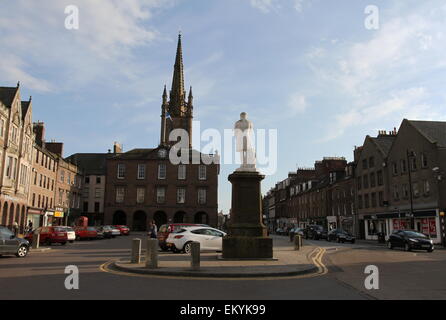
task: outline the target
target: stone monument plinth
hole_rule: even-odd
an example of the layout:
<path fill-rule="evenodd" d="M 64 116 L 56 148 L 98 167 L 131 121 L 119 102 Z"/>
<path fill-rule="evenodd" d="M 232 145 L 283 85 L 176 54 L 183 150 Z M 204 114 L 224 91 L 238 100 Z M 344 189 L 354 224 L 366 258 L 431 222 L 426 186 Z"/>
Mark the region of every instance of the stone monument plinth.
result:
<path fill-rule="evenodd" d="M 241 141 L 237 145 L 237 151 L 241 152 L 242 162 L 242 166 L 229 176 L 228 179 L 232 185 L 232 204 L 228 236 L 223 239 L 223 259 L 273 259 L 273 248 L 272 239 L 267 236 L 267 229 L 263 222 L 261 191 L 261 182 L 265 176 L 260 174 L 255 168 L 255 154 L 253 149 L 250 145 L 249 137 L 253 127 L 251 122 L 246 119 L 246 113 L 241 113 L 241 119 L 236 124 L 235 128 L 243 137 L 237 137 L 237 141 Z"/>

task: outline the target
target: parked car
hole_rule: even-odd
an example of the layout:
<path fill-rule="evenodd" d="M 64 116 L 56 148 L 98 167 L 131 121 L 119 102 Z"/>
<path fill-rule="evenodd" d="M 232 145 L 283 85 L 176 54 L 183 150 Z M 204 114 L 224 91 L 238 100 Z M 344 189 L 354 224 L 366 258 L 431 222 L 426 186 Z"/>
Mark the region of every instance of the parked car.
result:
<path fill-rule="evenodd" d="M 327 235 L 327 241 L 336 241 L 341 243 L 348 242 L 355 243 L 355 239 L 356 240 L 354 236 L 348 232 L 342 229 L 333 229 L 335 230 L 331 230 Z"/>
<path fill-rule="evenodd" d="M 66 230 L 67 234 L 67 238 L 70 243 L 73 243 L 76 238 L 75 230 L 71 227 L 67 226 L 62 226 L 58 228 L 62 228 Z"/>
<path fill-rule="evenodd" d="M 103 227 L 95 227 L 97 234 L 96 239 L 103 239 L 105 238 L 104 231 Z"/>
<path fill-rule="evenodd" d="M 280 228 L 277 228 L 275 232 L 277 235 L 284 235 L 284 229 Z"/>
<path fill-rule="evenodd" d="M 167 245 L 166 244 L 166 239 L 168 238 L 169 234 L 185 227 L 192 227 L 196 226 L 209 227 L 209 226 L 204 224 L 182 223 L 173 223 L 169 224 L 165 224 L 160 227 L 157 234 L 157 238 L 159 242 L 159 247 L 164 251 L 168 251 L 169 249 Z"/>
<path fill-rule="evenodd" d="M 110 225 L 106 225 L 108 226 L 103 226 L 104 230 L 104 234 L 106 234 L 110 237 L 114 238 L 121 235 L 121 231 L 115 227 Z"/>
<path fill-rule="evenodd" d="M 222 239 L 227 234 L 222 231 L 209 227 L 205 227 L 199 226 L 197 227 L 188 227 L 182 228 L 174 232 L 170 233 L 166 241 L 166 245 L 171 248 L 173 252 L 178 252 L 191 253 L 191 242 L 199 242 L 201 251 L 222 251 Z"/>
<path fill-rule="evenodd" d="M 75 227 L 76 240 L 84 240 L 89 239 L 87 240 L 92 240 L 97 238 L 97 232 L 95 227 Z"/>
<path fill-rule="evenodd" d="M 296 227 L 292 229 L 291 228 L 290 233 L 294 233 L 292 234 L 296 235 L 304 236 L 304 229 L 302 228 Z"/>
<path fill-rule="evenodd" d="M 319 225 L 308 225 L 304 230 L 304 235 L 305 239 L 314 239 L 312 240 L 326 239 L 327 237 L 327 232 L 325 228 L 323 226 Z"/>
<path fill-rule="evenodd" d="M 26 257 L 29 251 L 29 243 L 26 239 L 16 237 L 12 231 L 5 227 L 0 226 L 0 256 L 5 255 L 15 255 L 20 258 Z"/>
<path fill-rule="evenodd" d="M 388 248 L 392 249 L 396 247 L 404 248 L 405 251 L 418 250 L 425 250 L 428 252 L 434 252 L 434 246 L 433 241 L 427 236 L 423 234 L 416 231 L 410 230 L 398 230 L 390 235 L 388 242 Z"/>
<path fill-rule="evenodd" d="M 121 235 L 126 235 L 127 237 L 130 233 L 130 230 L 128 226 L 122 225 L 115 225 L 114 227 L 119 230 Z"/>
<path fill-rule="evenodd" d="M 25 237 L 25 239 L 32 243 L 34 233 L 39 233 L 40 237 L 39 244 L 51 245 L 54 243 L 61 243 L 59 244 L 64 245 L 69 241 L 67 231 L 65 227 L 52 226 L 40 227 L 28 233 Z"/>

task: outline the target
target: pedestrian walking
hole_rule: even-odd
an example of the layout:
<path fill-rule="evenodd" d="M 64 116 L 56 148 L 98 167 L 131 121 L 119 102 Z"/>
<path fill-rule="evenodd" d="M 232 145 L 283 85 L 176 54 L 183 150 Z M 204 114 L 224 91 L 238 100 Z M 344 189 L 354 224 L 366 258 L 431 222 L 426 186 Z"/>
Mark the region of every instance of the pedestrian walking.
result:
<path fill-rule="evenodd" d="M 148 231 L 148 236 L 153 239 L 157 239 L 157 227 L 154 220 L 153 222 L 153 220 L 149 222 Z"/>
<path fill-rule="evenodd" d="M 18 234 L 19 229 L 19 225 L 18 225 L 17 221 L 14 221 L 13 226 L 13 231 L 15 236 L 19 235 Z"/>

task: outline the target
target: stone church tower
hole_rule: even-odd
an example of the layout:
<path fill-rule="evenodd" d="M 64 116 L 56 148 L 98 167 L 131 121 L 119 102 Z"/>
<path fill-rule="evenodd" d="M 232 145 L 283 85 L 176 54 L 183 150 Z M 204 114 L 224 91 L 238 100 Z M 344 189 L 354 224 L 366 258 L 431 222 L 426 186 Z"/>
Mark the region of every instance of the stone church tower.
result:
<path fill-rule="evenodd" d="M 183 129 L 187 131 L 189 138 L 189 148 L 192 148 L 192 130 L 193 108 L 193 99 L 192 88 L 191 86 L 187 100 L 186 99 L 186 93 L 184 83 L 184 72 L 182 50 L 181 33 L 178 38 L 178 43 L 171 90 L 168 98 L 166 86 L 164 87 L 162 108 L 161 115 L 161 133 L 160 146 L 167 146 L 175 144 L 177 141 L 169 142 L 169 136 L 172 131 L 176 129 Z"/>

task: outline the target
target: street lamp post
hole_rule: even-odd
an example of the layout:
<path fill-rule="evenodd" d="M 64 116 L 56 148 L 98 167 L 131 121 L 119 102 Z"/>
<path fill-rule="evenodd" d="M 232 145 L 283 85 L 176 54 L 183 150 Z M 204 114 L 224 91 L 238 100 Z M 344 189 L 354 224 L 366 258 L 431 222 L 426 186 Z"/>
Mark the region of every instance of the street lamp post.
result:
<path fill-rule="evenodd" d="M 412 184 L 411 167 L 410 158 L 415 158 L 416 156 L 415 152 L 407 150 L 406 152 L 407 160 L 407 165 L 409 181 L 409 185 L 410 205 L 410 209 L 411 225 L 411 229 L 414 230 L 415 228 L 415 223 L 413 205 L 413 191 Z"/>

